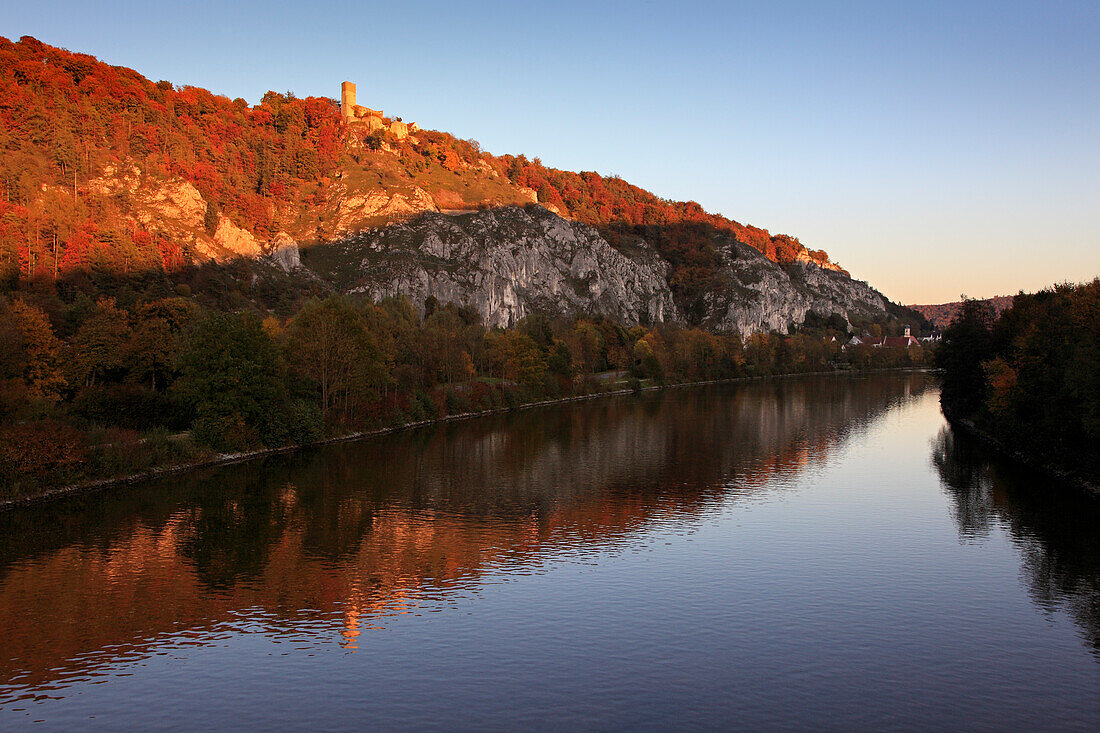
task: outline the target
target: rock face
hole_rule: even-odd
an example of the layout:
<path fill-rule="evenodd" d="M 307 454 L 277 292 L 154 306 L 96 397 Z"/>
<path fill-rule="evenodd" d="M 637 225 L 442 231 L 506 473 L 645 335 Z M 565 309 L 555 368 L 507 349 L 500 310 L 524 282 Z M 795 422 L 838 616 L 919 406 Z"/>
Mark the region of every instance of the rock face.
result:
<path fill-rule="evenodd" d="M 811 309 L 824 317 L 836 313 L 850 321 L 856 317 L 874 317 L 883 315 L 887 304 L 882 295 L 866 284 L 852 279 L 837 269 L 822 267 L 812 260 L 795 262 L 782 266 L 769 259 L 757 250 L 726 236 L 717 249 L 726 266 L 723 273 L 727 281 L 727 286 L 709 299 L 705 324 L 722 329 L 735 328 L 743 334 L 774 330 L 786 333 L 790 323 L 801 323 Z"/>
<path fill-rule="evenodd" d="M 300 252 L 296 241 L 285 232 L 280 232 L 270 241 L 268 249 L 268 258 L 288 273 L 301 267 Z"/>
<path fill-rule="evenodd" d="M 155 176 L 147 176 L 135 165 L 130 163 L 118 166 L 106 166 L 101 177 L 88 180 L 87 187 L 90 192 L 103 196 L 122 193 L 130 197 L 134 210 L 134 218 L 142 225 L 156 231 L 160 231 L 185 240 L 197 230 L 201 230 L 206 209 L 206 203 L 197 189 L 187 181 L 175 178 L 166 180 Z"/>
<path fill-rule="evenodd" d="M 532 313 L 605 315 L 627 325 L 684 321 L 667 283 L 669 264 L 645 241 L 632 241 L 629 246 L 613 247 L 589 226 L 564 219 L 539 206 L 500 208 L 456 216 L 427 213 L 407 222 L 363 232 L 324 246 L 336 249 L 323 259 L 330 271 L 316 273 L 342 291 L 366 294 L 374 299 L 403 295 L 419 308 L 430 295 L 442 303 L 454 302 L 475 308 L 489 326 L 507 326 Z M 730 235 L 721 235 L 715 246 L 725 264 L 720 273 L 724 285 L 706 298 L 702 325 L 719 330 L 738 329 L 742 334 L 774 330 L 786 332 L 791 323 L 802 323 L 810 309 L 824 316 L 837 313 L 849 320 L 858 317 L 882 317 L 887 302 L 878 292 L 840 272 L 822 268 L 812 260 L 781 266 Z"/>
<path fill-rule="evenodd" d="M 564 220 L 539 207 L 506 207 L 459 216 L 426 214 L 412 221 L 362 233 L 332 246 L 343 248 L 342 260 L 354 264 L 346 276 L 324 272 L 342 289 L 366 294 L 376 299 L 394 295 L 406 295 L 419 308 L 430 295 L 443 303 L 454 302 L 475 308 L 489 326 L 507 326 L 532 313 L 605 315 L 627 324 L 680 320 L 666 281 L 667 265 L 652 249 L 638 248 L 628 256 L 612 247 L 591 227 Z"/>
<path fill-rule="evenodd" d="M 223 215 L 219 217 L 219 222 L 214 237 L 215 243 L 228 252 L 234 255 L 256 258 L 263 253 L 259 242 L 250 232 L 237 226 L 227 217 Z"/>
<path fill-rule="evenodd" d="M 354 194 L 348 194 L 341 190 L 336 191 L 335 198 L 337 205 L 335 227 L 336 233 L 346 233 L 358 229 L 363 222 L 376 218 L 390 219 L 407 217 L 425 211 L 436 211 L 437 207 L 431 196 L 421 188 L 417 187 L 406 193 L 389 193 L 380 189 Z"/>

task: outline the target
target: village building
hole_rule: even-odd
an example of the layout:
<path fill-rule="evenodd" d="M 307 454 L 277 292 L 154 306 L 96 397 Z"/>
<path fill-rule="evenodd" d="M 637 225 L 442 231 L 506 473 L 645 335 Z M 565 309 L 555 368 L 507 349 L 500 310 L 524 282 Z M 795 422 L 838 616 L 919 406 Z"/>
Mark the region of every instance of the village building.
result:
<path fill-rule="evenodd" d="M 875 347 L 885 347 L 908 348 L 912 346 L 919 346 L 920 342 L 916 338 L 912 336 L 910 327 L 905 325 L 904 336 L 872 337 L 868 336 L 863 338 L 854 335 L 845 347 L 854 347 L 864 344 Z"/>

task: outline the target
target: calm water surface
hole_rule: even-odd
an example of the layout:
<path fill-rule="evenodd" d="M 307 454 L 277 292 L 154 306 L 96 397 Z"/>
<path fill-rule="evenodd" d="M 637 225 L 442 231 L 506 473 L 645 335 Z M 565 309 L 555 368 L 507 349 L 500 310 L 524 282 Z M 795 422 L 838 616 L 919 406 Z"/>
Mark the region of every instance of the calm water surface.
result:
<path fill-rule="evenodd" d="M 932 377 L 913 374 L 847 378 L 814 378 L 688 390 L 541 409 L 427 429 L 199 473 L 75 500 L 0 514 L 0 728 L 237 728 L 611 728 L 722 727 L 775 728 L 1099 728 L 1100 720 L 1100 515 L 1096 503 L 1063 493 L 992 458 L 946 429 Z"/>

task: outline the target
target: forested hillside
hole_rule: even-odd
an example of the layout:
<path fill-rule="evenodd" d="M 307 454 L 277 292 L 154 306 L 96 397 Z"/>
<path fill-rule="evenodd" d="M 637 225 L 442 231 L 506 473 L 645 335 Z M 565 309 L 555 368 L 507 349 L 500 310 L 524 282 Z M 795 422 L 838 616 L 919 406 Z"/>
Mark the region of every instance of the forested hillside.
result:
<path fill-rule="evenodd" d="M 962 311 L 966 301 L 958 301 L 942 304 L 918 305 L 907 306 L 922 315 L 937 329 L 942 331 L 952 324 Z M 996 296 L 980 301 L 990 306 L 995 316 L 999 315 L 1012 305 L 1013 296 Z"/>
<path fill-rule="evenodd" d="M 555 170 L 521 156 L 491 156 L 473 142 L 384 119 L 385 128 L 345 123 L 335 100 L 269 92 L 255 107 L 195 88 L 148 80 L 135 72 L 25 38 L 0 43 L 0 495 L 17 496 L 68 482 L 123 475 L 166 464 L 202 460 L 220 452 L 282 446 L 451 414 L 641 385 L 828 369 L 847 359 L 840 348 L 852 332 L 899 333 L 905 323 L 919 330 L 922 320 L 794 240 L 706 213 L 696 204 L 665 201 L 617 178 Z M 853 359 L 858 368 L 922 363 L 922 349 L 892 353 L 885 349 Z"/>
<path fill-rule="evenodd" d="M 615 177 L 556 170 L 522 156 L 494 156 L 446 133 L 420 130 L 407 139 L 363 126 L 343 126 L 336 100 L 269 92 L 257 106 L 166 81 L 152 82 L 133 70 L 114 66 L 25 37 L 16 43 L 0 38 L 0 265 L 9 285 L 18 278 L 55 278 L 79 268 L 112 268 L 119 271 L 177 267 L 185 263 L 254 252 L 282 229 L 306 245 L 424 210 L 467 209 L 538 201 L 559 214 L 602 228 L 610 237 L 648 235 L 672 265 L 671 279 L 689 290 L 709 281 L 718 267 L 717 256 L 695 230 L 668 225 L 701 224 L 728 233 L 779 263 L 810 262 L 835 269 L 823 252 L 808 251 L 795 239 L 709 214 L 694 202 L 669 202 Z"/>

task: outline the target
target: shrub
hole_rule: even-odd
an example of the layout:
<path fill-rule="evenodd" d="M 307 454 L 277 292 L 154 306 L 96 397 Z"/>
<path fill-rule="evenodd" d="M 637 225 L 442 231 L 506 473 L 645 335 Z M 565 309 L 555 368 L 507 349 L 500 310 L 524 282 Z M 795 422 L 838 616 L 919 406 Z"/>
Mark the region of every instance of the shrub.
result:
<path fill-rule="evenodd" d="M 322 438 L 324 434 L 324 420 L 320 409 L 316 403 L 308 400 L 300 399 L 291 402 L 288 413 L 287 425 L 290 441 L 300 445 L 316 441 Z"/>
<path fill-rule="evenodd" d="M 0 481 L 11 496 L 64 482 L 73 476 L 75 468 L 86 458 L 88 451 L 86 434 L 74 427 L 60 421 L 47 419 L 20 424 L 3 426 L 0 430 Z"/>
<path fill-rule="evenodd" d="M 106 384 L 87 387 L 80 390 L 73 402 L 72 411 L 74 415 L 90 423 L 106 426 L 117 426 L 133 430 L 148 430 L 158 426 L 166 426 L 181 429 L 186 426 L 186 409 L 165 394 L 154 391 L 142 385 L 126 384 Z"/>

